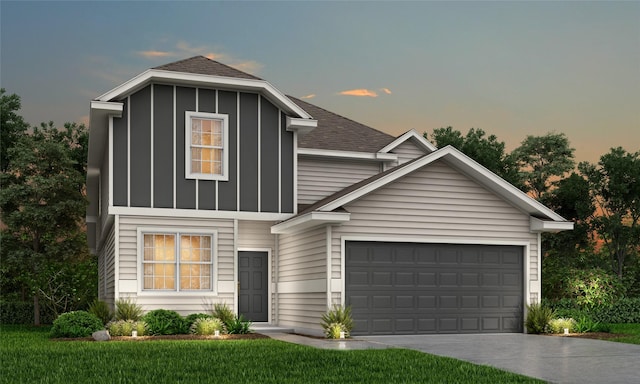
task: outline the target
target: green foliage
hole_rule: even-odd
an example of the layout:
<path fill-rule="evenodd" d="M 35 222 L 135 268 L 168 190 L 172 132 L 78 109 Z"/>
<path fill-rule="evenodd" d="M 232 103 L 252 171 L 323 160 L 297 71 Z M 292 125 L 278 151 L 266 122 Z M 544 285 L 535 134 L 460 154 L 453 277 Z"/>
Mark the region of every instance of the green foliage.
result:
<path fill-rule="evenodd" d="M 575 327 L 576 332 L 581 333 L 604 332 L 609 332 L 611 328 L 607 324 L 595 321 L 588 316 L 581 316 L 577 321 Z"/>
<path fill-rule="evenodd" d="M 202 313 L 195 313 L 189 315 L 185 317 L 185 321 L 186 321 L 189 328 L 191 327 L 196 320 L 201 319 L 206 319 L 213 318 L 213 316 L 208 314 Z"/>
<path fill-rule="evenodd" d="M 111 384 L 115 381 L 131 383 L 191 383 L 214 382 L 218 384 L 235 384 L 252 383 L 271 384 L 294 383 L 440 383 L 473 383 L 482 384 L 505 383 L 543 383 L 541 381 L 489 367 L 406 349 L 389 349 L 352 351 L 326 350 L 267 339 L 212 342 L 208 341 L 171 341 L 132 343 L 126 342 L 99 343 L 93 342 L 49 342 L 46 327 L 0 327 L 0 383 L 32 383 L 65 384 L 79 382 L 97 384 Z"/>
<path fill-rule="evenodd" d="M 600 305 L 592 307 L 580 307 L 575 300 L 570 299 L 552 300 L 544 300 L 545 305 L 554 309 L 558 316 L 567 317 L 572 317 L 575 319 L 586 316 L 595 321 L 603 323 L 640 323 L 640 298 L 621 298 L 614 303 L 609 305 Z"/>
<path fill-rule="evenodd" d="M 117 299 L 115 303 L 115 311 L 114 318 L 117 320 L 130 320 L 137 321 L 142 317 L 143 311 L 142 307 L 135 302 L 132 298 L 127 297 Z"/>
<path fill-rule="evenodd" d="M 549 324 L 551 320 L 555 317 L 554 311 L 550 308 L 541 304 L 535 303 L 536 304 L 527 305 L 527 314 L 525 322 L 525 326 L 528 333 L 534 334 L 547 333 L 549 330 Z"/>
<path fill-rule="evenodd" d="M 7 95 L 4 88 L 0 88 L 0 172 L 5 172 L 9 167 L 11 159 L 7 150 L 11 149 L 28 128 L 28 124 L 24 120 L 18 113 L 21 108 L 21 100 L 19 96 L 15 94 Z"/>
<path fill-rule="evenodd" d="M 566 277 L 567 281 L 567 286 L 570 296 L 576 298 L 576 303 L 581 307 L 586 307 L 605 306 L 611 304 L 623 294 L 623 286 L 618 278 L 600 269 L 592 269 L 590 270 L 572 270 L 570 274 Z"/>
<path fill-rule="evenodd" d="M 211 309 L 212 316 L 221 320 L 225 325 L 229 324 L 234 321 L 236 317 L 232 310 L 228 307 L 226 303 L 214 303 Z"/>
<path fill-rule="evenodd" d="M 557 183 L 554 179 L 560 178 L 575 167 L 573 152 L 576 151 L 570 147 L 569 141 L 564 133 L 548 133 L 543 136 L 528 136 L 522 141 L 520 146 L 513 151 L 512 155 L 521 171 L 522 177 L 525 182 L 526 190 L 532 193 L 534 198 L 542 200 L 552 187 Z"/>
<path fill-rule="evenodd" d="M 121 320 L 117 320 L 107 324 L 107 328 L 111 336 L 132 336 L 132 331 L 137 331 L 137 336 L 143 336 L 148 333 L 147 328 L 147 324 L 143 321 Z"/>
<path fill-rule="evenodd" d="M 349 332 L 347 331 L 342 323 L 332 323 L 327 325 L 325 329 L 325 336 L 330 339 L 340 339 L 341 335 L 345 338 L 349 337 Z"/>
<path fill-rule="evenodd" d="M 190 333 L 198 335 L 214 335 L 217 330 L 220 334 L 224 332 L 224 324 L 220 319 L 208 317 L 209 318 L 197 318 L 190 327 Z"/>
<path fill-rule="evenodd" d="M 105 328 L 100 319 L 93 315 L 85 311 L 74 311 L 60 315 L 54 322 L 51 331 L 51 337 L 58 338 L 68 338 L 87 337 L 89 336 L 94 332 Z"/>
<path fill-rule="evenodd" d="M 549 323 L 549 331 L 552 333 L 564 333 L 564 329 L 568 329 L 568 332 L 571 333 L 576 329 L 576 321 L 572 318 L 564 318 L 560 318 L 552 319 Z"/>
<path fill-rule="evenodd" d="M 334 338 L 336 328 L 339 326 L 338 337 L 340 332 L 345 332 L 345 337 L 348 337 L 353 328 L 353 321 L 351 315 L 351 306 L 344 307 L 337 305 L 335 305 L 323 315 L 321 319 L 321 325 L 325 331 L 325 335 L 329 338 Z"/>
<path fill-rule="evenodd" d="M 226 323 L 224 322 L 227 334 L 246 334 L 253 333 L 252 327 L 252 322 L 244 319 L 245 318 L 241 315 L 235 317 Z"/>
<path fill-rule="evenodd" d="M 113 317 L 113 314 L 109 306 L 106 302 L 96 299 L 89 306 L 88 312 L 94 315 L 100 319 L 105 325 L 111 321 Z"/>
<path fill-rule="evenodd" d="M 8 301 L 0 300 L 0 324 L 34 324 L 34 319 L 33 302 L 15 301 Z M 41 306 L 40 310 L 41 320 L 42 324 L 52 324 L 56 317 L 51 313 Z"/>
<path fill-rule="evenodd" d="M 184 318 L 174 311 L 162 309 L 158 309 L 149 312 L 143 316 L 142 320 L 146 322 L 150 335 L 168 335 L 185 334 L 189 333 L 188 323 Z"/>

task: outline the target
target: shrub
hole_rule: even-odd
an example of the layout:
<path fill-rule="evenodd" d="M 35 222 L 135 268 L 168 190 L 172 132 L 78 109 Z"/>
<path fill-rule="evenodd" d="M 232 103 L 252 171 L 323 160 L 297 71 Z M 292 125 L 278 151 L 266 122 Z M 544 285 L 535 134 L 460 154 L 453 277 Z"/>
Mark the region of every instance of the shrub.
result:
<path fill-rule="evenodd" d="M 202 313 L 195 313 L 189 315 L 185 317 L 185 321 L 187 322 L 187 325 L 190 329 L 193 324 L 194 324 L 196 320 L 201 319 L 208 319 L 213 318 L 213 316 L 208 314 Z"/>
<path fill-rule="evenodd" d="M 527 316 L 525 322 L 525 326 L 528 333 L 535 334 L 545 333 L 548 332 L 549 322 L 554 318 L 555 314 L 552 309 L 541 304 L 535 303 L 536 304 L 527 305 Z"/>
<path fill-rule="evenodd" d="M 95 299 L 89 307 L 88 312 L 94 315 L 100 319 L 105 325 L 111 321 L 113 317 L 113 314 L 109 306 L 106 302 L 96 299 Z"/>
<path fill-rule="evenodd" d="M 157 309 L 149 312 L 141 319 L 147 323 L 150 335 L 164 335 L 187 334 L 189 330 L 186 320 L 174 311 L 161 309 Z"/>
<path fill-rule="evenodd" d="M 197 318 L 193 323 L 190 328 L 190 333 L 198 335 L 214 335 L 216 331 L 223 333 L 224 329 L 224 325 L 222 321 L 217 318 L 208 317 L 206 318 Z"/>
<path fill-rule="evenodd" d="M 134 300 L 130 298 L 121 298 L 116 300 L 115 305 L 115 316 L 114 316 L 116 320 L 131 320 L 135 321 L 139 320 L 142 316 L 143 312 L 142 307 L 136 304 Z"/>
<path fill-rule="evenodd" d="M 544 303 L 555 310 L 558 316 L 567 317 L 571 317 L 578 319 L 583 316 L 587 316 L 598 322 L 605 323 L 640 323 L 640 298 L 623 298 L 616 300 L 613 304 L 605 305 L 599 305 L 589 308 L 582 308 L 578 305 L 576 300 L 569 299 L 565 299 L 550 301 L 545 300 Z"/>
<path fill-rule="evenodd" d="M 0 300 L 0 324 L 19 324 L 32 325 L 34 322 L 34 306 L 33 301 L 8 301 Z M 40 318 L 41 324 L 52 324 L 56 317 L 54 315 L 50 310 L 41 305 L 40 306 Z"/>
<path fill-rule="evenodd" d="M 71 337 L 88 337 L 94 332 L 104 328 L 103 323 L 96 316 L 85 311 L 73 311 L 61 315 L 53 322 L 53 326 L 51 330 L 51 336 L 56 338 Z"/>
<path fill-rule="evenodd" d="M 230 324 L 231 322 L 235 321 L 236 317 L 232 310 L 224 303 L 217 303 L 212 306 L 211 312 L 212 316 L 219 319 L 226 325 Z"/>
<path fill-rule="evenodd" d="M 321 325 L 325 331 L 328 338 L 336 338 L 330 336 L 334 334 L 334 331 L 338 325 L 341 329 L 338 333 L 338 338 L 340 332 L 345 332 L 345 336 L 347 338 L 353 328 L 353 321 L 351 315 L 351 307 L 349 306 L 345 307 L 334 305 L 332 309 L 328 310 L 322 317 Z"/>
<path fill-rule="evenodd" d="M 225 323 L 226 330 L 228 334 L 248 334 L 254 332 L 251 328 L 251 321 L 245 320 L 243 316 L 240 315 L 235 317 L 227 323 Z"/>
<path fill-rule="evenodd" d="M 345 330 L 343 324 L 339 323 L 330 323 L 325 329 L 325 334 L 327 338 L 332 339 L 339 339 L 341 335 L 341 333 L 344 333 L 344 337 L 349 337 L 349 332 Z"/>
<path fill-rule="evenodd" d="M 133 330 L 137 331 L 138 336 L 143 336 L 147 334 L 147 324 L 143 321 L 139 321 L 135 322 L 131 320 L 116 320 L 107 324 L 107 328 L 111 336 L 131 336 Z"/>
<path fill-rule="evenodd" d="M 574 269 L 567 280 L 570 296 L 576 298 L 576 303 L 581 307 L 591 308 L 602 305 L 610 305 L 623 294 L 624 288 L 618 277 L 599 268 L 595 268 L 590 270 Z"/>
<path fill-rule="evenodd" d="M 577 322 L 575 328 L 578 333 L 604 332 L 610 332 L 611 328 L 609 325 L 599 322 L 595 321 L 587 316 L 582 316 Z"/>
<path fill-rule="evenodd" d="M 551 333 L 564 333 L 564 329 L 568 329 L 570 333 L 574 332 L 576 325 L 576 321 L 572 318 L 558 318 L 556 319 L 552 319 L 549 323 L 549 329 Z"/>

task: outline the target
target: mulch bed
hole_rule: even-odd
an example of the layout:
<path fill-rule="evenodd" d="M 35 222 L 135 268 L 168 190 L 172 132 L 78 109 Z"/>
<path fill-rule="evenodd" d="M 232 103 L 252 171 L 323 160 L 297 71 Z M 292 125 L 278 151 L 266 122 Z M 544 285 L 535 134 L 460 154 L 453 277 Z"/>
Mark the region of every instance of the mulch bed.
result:
<path fill-rule="evenodd" d="M 168 335 L 146 336 L 139 336 L 135 338 L 127 336 L 121 336 L 111 337 L 110 341 L 146 341 L 169 340 L 210 340 L 214 341 L 233 340 L 267 339 L 269 337 L 265 335 L 257 333 L 252 333 L 250 334 L 230 334 L 220 335 L 219 337 L 211 336 L 187 335 Z M 53 338 L 52 341 L 96 341 L 91 337 L 86 337 L 84 338 Z"/>
<path fill-rule="evenodd" d="M 609 333 L 599 332 L 594 332 L 590 333 L 571 333 L 567 335 L 563 334 L 544 334 L 548 336 L 569 337 L 581 338 L 594 339 L 600 339 L 605 340 L 619 338 L 628 336 L 630 335 L 622 334 Z"/>

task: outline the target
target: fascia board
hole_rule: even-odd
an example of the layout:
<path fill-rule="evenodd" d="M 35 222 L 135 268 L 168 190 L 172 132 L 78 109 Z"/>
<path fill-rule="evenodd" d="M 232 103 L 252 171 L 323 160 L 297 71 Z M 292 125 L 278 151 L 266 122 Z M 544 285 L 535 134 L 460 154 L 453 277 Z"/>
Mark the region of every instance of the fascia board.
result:
<path fill-rule="evenodd" d="M 310 132 L 317 127 L 317 120 L 300 118 L 295 118 L 288 116 L 286 118 L 286 127 L 287 131 L 295 131 L 301 134 L 305 134 Z"/>
<path fill-rule="evenodd" d="M 365 152 L 331 150 L 307 148 L 298 148 L 298 155 L 306 156 L 319 157 L 342 159 L 367 160 L 372 160 L 384 162 L 397 161 L 398 158 L 396 154 L 373 153 Z"/>
<path fill-rule="evenodd" d="M 123 103 L 98 101 L 91 101 L 89 125 L 90 129 L 88 157 L 87 162 L 87 168 L 89 173 L 94 172 L 100 168 L 101 155 L 103 151 L 106 142 L 105 137 L 107 135 L 108 121 L 109 116 L 121 117 L 123 110 Z"/>
<path fill-rule="evenodd" d="M 271 226 L 271 234 L 291 234 L 320 225 L 327 224 L 340 224 L 350 220 L 350 213 L 346 212 L 322 212 L 314 211 Z"/>
<path fill-rule="evenodd" d="M 383 153 L 387 153 L 394 149 L 404 142 L 412 138 L 417 140 L 422 147 L 430 152 L 436 151 L 438 147 L 436 147 L 413 129 L 405 133 L 383 148 L 379 152 Z"/>
<path fill-rule="evenodd" d="M 530 230 L 535 233 L 540 232 L 557 232 L 569 230 L 573 230 L 574 226 L 574 223 L 570 221 L 565 221 L 561 222 L 557 221 L 551 221 L 541 220 L 532 216 L 530 219 Z"/>
<path fill-rule="evenodd" d="M 149 69 L 97 98 L 98 101 L 109 101 L 134 92 L 152 81 L 178 82 L 179 83 L 193 85 L 207 85 L 207 86 L 238 89 L 258 92 L 263 91 L 267 97 L 289 113 L 293 113 L 305 119 L 313 119 L 310 115 L 273 86 L 265 80 L 247 79 L 210 75 Z"/>

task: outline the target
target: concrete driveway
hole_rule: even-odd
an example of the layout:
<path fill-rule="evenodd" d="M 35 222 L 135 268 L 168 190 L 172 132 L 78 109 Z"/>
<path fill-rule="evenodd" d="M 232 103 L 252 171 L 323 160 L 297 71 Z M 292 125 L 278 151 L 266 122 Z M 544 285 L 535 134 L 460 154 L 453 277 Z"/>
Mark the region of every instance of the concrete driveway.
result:
<path fill-rule="evenodd" d="M 640 383 L 640 345 L 635 345 L 571 337 L 563 337 L 515 334 L 485 334 L 479 335 L 364 336 L 355 338 L 389 346 L 412 349 L 436 355 L 451 357 L 479 364 L 486 365 L 556 383 L 605 383 L 609 384 L 620 383 Z"/>

